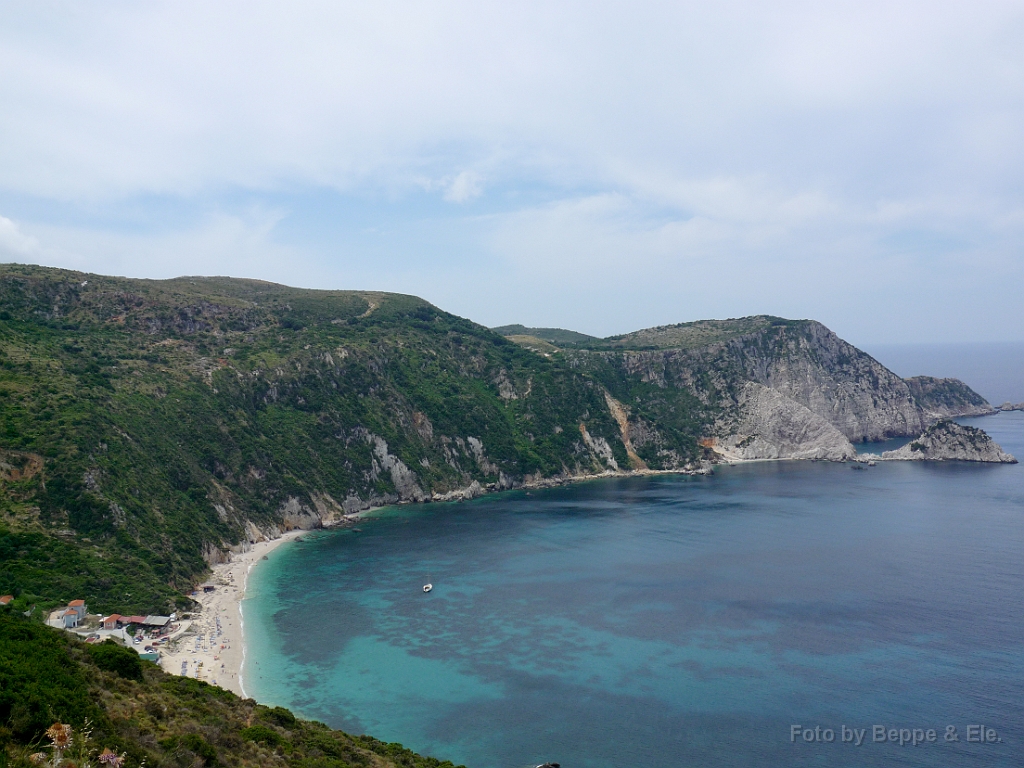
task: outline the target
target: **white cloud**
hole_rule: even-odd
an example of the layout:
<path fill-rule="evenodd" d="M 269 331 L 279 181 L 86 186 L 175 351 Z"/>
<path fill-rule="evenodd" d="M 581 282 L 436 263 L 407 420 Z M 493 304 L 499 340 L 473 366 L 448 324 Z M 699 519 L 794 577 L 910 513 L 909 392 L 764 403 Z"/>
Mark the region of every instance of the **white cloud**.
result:
<path fill-rule="evenodd" d="M 985 230 L 991 214 L 984 200 L 923 199 L 868 208 L 818 195 L 791 195 L 767 188 L 759 181 L 715 180 L 686 187 L 708 190 L 689 199 L 681 196 L 679 209 L 655 209 L 628 195 L 600 195 L 564 200 L 496 218 L 488 248 L 503 264 L 503 281 L 494 289 L 511 297 L 502 301 L 491 292 L 474 306 L 474 316 L 495 324 L 515 321 L 539 325 L 561 324 L 602 335 L 640 327 L 702 318 L 738 316 L 762 312 L 793 317 L 813 317 L 859 339 L 1011 339 L 1021 331 L 1016 285 L 1024 276 L 1019 244 L 1024 236 L 1024 220 Z M 921 234 L 921 223 L 945 216 L 949 227 Z M 511 296 L 530 296 L 528 301 L 513 302 Z"/>
<path fill-rule="evenodd" d="M 13 259 L 21 257 L 29 257 L 39 253 L 39 244 L 36 238 L 22 233 L 18 225 L 10 219 L 0 216 L 0 256 L 6 256 Z"/>
<path fill-rule="evenodd" d="M 825 163 L 847 176 L 874 153 L 872 173 L 882 178 L 923 153 L 941 170 L 992 152 L 993 142 L 1020 159 L 1014 140 L 1022 126 L 1022 10 L 1018 4 L 890 3 L 837 5 L 647 2 L 629 5 L 571 2 L 510 4 L 382 2 L 360 7 L 313 2 L 258 6 L 239 2 L 183 2 L 140 5 L 126 2 L 70 8 L 61 16 L 6 7 L 0 13 L 0 95 L 6 110 L 0 129 L 0 187 L 59 197 L 131 194 L 136 191 L 181 193 L 228 184 L 265 188 L 293 182 L 349 188 L 354 184 L 386 185 L 429 164 L 450 175 L 470 157 L 502 153 L 513 176 L 527 164 L 540 173 L 601 181 L 619 164 L 698 176 L 821 172 Z M 877 151 L 900 153 L 903 136 L 914 136 L 908 156 L 890 170 Z M 974 149 L 963 158 L 955 145 Z"/>
<path fill-rule="evenodd" d="M 1024 271 L 1024 142 L 1024 7 L 1018 2 L 705 3 L 693 1 L 472 3 L 389 0 L 363 5 L 298 0 L 285 5 L 187 1 L 140 4 L 123 0 L 97 5 L 4 4 L 0 13 L 0 207 L 22 223 L 11 233 L 0 219 L 0 246 L 5 256 L 62 260 L 79 268 L 156 276 L 188 271 L 244 274 L 299 283 L 417 291 L 481 321 L 513 319 L 531 291 L 537 312 L 556 305 L 574 325 L 626 324 L 760 310 L 807 315 L 823 310 L 856 328 L 875 321 L 926 335 L 959 332 L 945 310 L 958 284 L 983 306 L 969 332 L 979 336 L 995 321 L 1009 337 L 1024 337 L 1018 298 L 1007 288 L 980 280 L 963 288 L 964 265 L 1015 277 Z M 291 228 L 274 210 L 324 210 Z M 558 280 L 587 288 L 559 295 Z M 379 230 L 379 241 L 351 233 Z"/>
<path fill-rule="evenodd" d="M 192 274 L 267 275 L 269 279 L 295 284 L 297 275 L 308 286 L 316 280 L 309 270 L 305 254 L 274 241 L 274 231 L 282 216 L 281 212 L 256 209 L 243 216 L 214 213 L 193 226 L 139 234 L 101 231 L 77 227 L 42 225 L 36 227 L 46 248 L 35 247 L 26 260 L 51 266 L 108 274 L 160 279 Z"/>
<path fill-rule="evenodd" d="M 451 180 L 447 185 L 443 196 L 444 200 L 451 202 L 462 203 L 480 196 L 483 192 L 482 181 L 479 175 L 472 171 L 462 171 Z"/>

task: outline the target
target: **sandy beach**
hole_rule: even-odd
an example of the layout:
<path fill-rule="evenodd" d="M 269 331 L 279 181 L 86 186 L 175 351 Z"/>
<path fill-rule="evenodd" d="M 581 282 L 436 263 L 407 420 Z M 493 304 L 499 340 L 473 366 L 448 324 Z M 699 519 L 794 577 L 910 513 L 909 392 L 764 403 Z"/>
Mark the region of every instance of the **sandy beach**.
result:
<path fill-rule="evenodd" d="M 245 696 L 240 678 L 244 654 L 241 611 L 241 602 L 244 597 L 247 577 L 252 567 L 277 547 L 310 531 L 292 530 L 276 539 L 255 543 L 249 551 L 232 555 L 230 562 L 214 565 L 208 583 L 216 585 L 213 592 L 201 592 L 195 597 L 201 607 L 192 613 L 192 618 L 161 651 L 160 666 L 168 673 L 196 678 L 229 690 L 241 696 Z"/>

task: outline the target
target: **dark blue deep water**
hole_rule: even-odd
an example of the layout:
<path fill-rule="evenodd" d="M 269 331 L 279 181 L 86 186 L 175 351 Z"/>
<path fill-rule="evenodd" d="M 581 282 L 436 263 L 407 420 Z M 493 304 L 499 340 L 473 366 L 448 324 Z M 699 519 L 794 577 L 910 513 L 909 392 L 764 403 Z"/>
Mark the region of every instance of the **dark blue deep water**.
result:
<path fill-rule="evenodd" d="M 1024 764 L 1024 466 L 890 463 L 857 472 L 844 463 L 774 462 L 721 468 L 713 478 L 666 477 L 598 481 L 541 492 L 513 492 L 463 504 L 404 507 L 385 511 L 352 531 L 322 532 L 277 550 L 252 576 L 244 610 L 248 645 L 247 692 L 263 702 L 283 705 L 347 731 L 368 734 L 476 768 L 513 768 L 555 759 L 566 768 L 718 766 L 1005 766 Z M 977 421 L 1007 450 L 1024 459 L 1024 413 L 1007 413 Z M 916 746 L 871 741 L 873 727 L 935 730 L 937 741 Z M 792 727 L 834 729 L 834 743 L 792 739 Z M 843 726 L 867 730 L 861 746 L 841 742 Z M 966 740 L 974 724 L 994 730 L 994 743 Z M 427 596 L 420 589 L 429 576 L 436 588 Z M 954 726 L 960 741 L 946 741 L 947 726 Z"/>
<path fill-rule="evenodd" d="M 866 350 L 882 363 L 901 376 L 907 377 L 921 375 L 959 378 L 997 407 L 1007 401 L 1014 403 L 1024 402 L 1024 342 L 996 342 L 992 343 L 882 344 L 869 346 Z"/>

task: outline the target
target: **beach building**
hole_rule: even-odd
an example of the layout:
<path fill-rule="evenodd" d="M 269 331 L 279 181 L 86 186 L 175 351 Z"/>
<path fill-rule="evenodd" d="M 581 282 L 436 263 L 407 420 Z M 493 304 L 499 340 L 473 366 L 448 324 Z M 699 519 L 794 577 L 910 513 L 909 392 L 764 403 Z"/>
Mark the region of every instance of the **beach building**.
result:
<path fill-rule="evenodd" d="M 146 618 L 145 616 L 135 615 L 126 617 L 122 617 L 122 625 L 128 625 L 132 624 L 142 626 L 145 624 Z"/>
<path fill-rule="evenodd" d="M 87 607 L 84 600 L 79 599 L 69 602 L 67 608 L 76 612 L 80 621 L 86 617 L 87 611 Z"/>
<path fill-rule="evenodd" d="M 123 617 L 119 614 L 112 614 L 102 619 L 102 627 L 106 630 L 111 630 L 118 629 L 121 625 Z"/>
<path fill-rule="evenodd" d="M 142 623 L 145 626 L 154 629 L 163 629 L 168 625 L 171 617 L 167 616 L 150 615 L 145 617 Z"/>
<path fill-rule="evenodd" d="M 79 625 L 80 617 L 77 611 L 73 608 L 69 607 L 60 613 L 60 617 L 61 626 L 65 629 L 74 629 Z"/>
<path fill-rule="evenodd" d="M 13 599 L 13 595 L 4 595 L 0 597 L 0 605 L 6 605 L 10 603 Z"/>

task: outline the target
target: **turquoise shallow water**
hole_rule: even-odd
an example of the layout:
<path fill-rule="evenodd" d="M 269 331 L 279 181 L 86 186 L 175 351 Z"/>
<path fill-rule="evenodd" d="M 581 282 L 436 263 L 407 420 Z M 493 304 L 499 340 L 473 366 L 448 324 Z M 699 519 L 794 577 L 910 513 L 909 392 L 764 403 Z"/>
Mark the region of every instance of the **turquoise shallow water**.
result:
<path fill-rule="evenodd" d="M 470 503 L 393 508 L 351 530 L 318 533 L 275 551 L 250 577 L 250 598 L 244 604 L 248 650 L 247 693 L 352 732 L 367 733 L 476 768 L 513 768 L 554 759 L 567 768 L 617 766 L 1020 766 L 1024 735 L 1024 466 L 894 463 L 854 472 L 842 463 L 777 462 L 722 468 L 711 478 L 667 477 L 597 481 L 548 491 L 494 495 Z M 978 421 L 1006 449 L 1024 459 L 1024 413 L 1009 413 Z M 937 742 L 915 746 L 872 742 L 872 725 L 937 731 Z M 834 743 L 790 739 L 793 726 L 835 730 Z M 999 743 L 967 742 L 969 725 L 995 728 Z M 841 743 L 842 726 L 868 729 L 861 746 Z M 948 724 L 956 727 L 960 742 L 944 741 Z M 420 591 L 428 576 L 436 586 L 429 596 Z"/>

